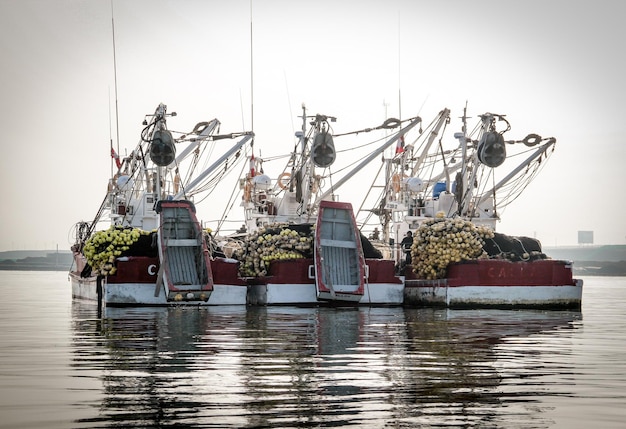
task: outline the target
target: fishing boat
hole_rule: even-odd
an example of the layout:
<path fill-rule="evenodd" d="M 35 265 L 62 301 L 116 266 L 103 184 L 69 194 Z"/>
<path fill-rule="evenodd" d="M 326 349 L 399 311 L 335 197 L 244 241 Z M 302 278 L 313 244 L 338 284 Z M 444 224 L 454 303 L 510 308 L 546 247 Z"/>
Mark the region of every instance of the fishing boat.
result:
<path fill-rule="evenodd" d="M 302 129 L 296 133 L 297 143 L 281 173 L 275 181 L 262 172 L 263 159 L 251 157 L 251 169 L 241 183 L 242 199 L 247 235 L 239 239 L 239 249 L 233 256 L 241 262 L 240 273 L 248 284 L 248 305 L 402 305 L 404 285 L 401 277 L 395 268 L 395 261 L 382 255 L 361 232 L 356 222 L 351 202 L 339 200 L 333 192 L 352 178 L 350 173 L 340 177 L 329 187 L 325 187 L 323 182 L 332 175 L 330 169 L 337 157 L 331 125 L 337 118 L 322 114 L 308 115 L 303 104 Z M 352 172 L 357 171 L 377 157 L 399 137 L 396 133 L 375 150 L 366 152 L 366 157 Z M 401 122 L 388 120 L 376 129 L 400 128 Z M 416 126 L 419 121 L 406 120 L 404 129 L 408 130 Z"/>
<path fill-rule="evenodd" d="M 72 247 L 74 263 L 69 273 L 73 298 L 94 301 L 102 306 L 169 305 L 222 305 L 245 304 L 247 287 L 238 275 L 237 262 L 228 258 L 214 256 L 210 250 L 211 236 L 197 218 L 194 198 L 203 199 L 239 160 L 246 156 L 240 156 L 253 136 L 250 132 L 218 134 L 220 122 L 216 119 L 198 123 L 189 133 L 177 133 L 168 129 L 166 121 L 177 113 L 167 113 L 167 106 L 159 104 L 154 113 L 146 116 L 140 142 L 130 154 L 121 160 L 111 141 L 112 174 L 106 195 L 93 221 L 76 224 L 75 243 Z M 234 141 L 213 163 L 209 161 L 217 142 L 224 140 Z M 177 156 L 176 146 L 183 147 Z"/>
<path fill-rule="evenodd" d="M 543 253 L 538 240 L 496 233 L 499 212 L 523 190 L 545 164 L 557 140 L 530 133 L 521 139 L 504 140 L 504 134 L 512 129 L 505 115 L 484 113 L 473 130 L 468 131 L 467 116 L 463 113 L 461 131 L 455 133 L 452 148 L 443 140 L 450 118 L 450 109 L 443 109 L 423 130 L 421 118 L 416 117 L 401 121 L 391 118 L 378 127 L 360 130 L 355 133 L 398 128 L 382 144 L 354 163 L 354 168 L 342 176 L 331 174 L 330 167 L 338 157 L 329 123 L 336 119 L 326 115 L 307 116 L 303 106 L 303 127 L 297 134 L 298 143 L 287 166 L 275 182 L 260 171 L 257 163 L 241 183 L 248 236 L 236 257 L 241 261 L 241 274 L 249 284 L 248 303 L 264 305 L 285 304 L 331 304 L 404 305 L 462 307 L 504 307 L 581 308 L 582 280 L 573 278 L 571 261 L 553 260 Z M 335 192 L 374 160 L 382 158 L 383 164 L 370 186 L 368 190 L 383 189 L 370 204 L 362 203 L 354 218 L 365 213 L 365 218 L 345 223 L 359 228 L 361 247 L 353 238 L 330 248 L 352 256 L 324 258 L 323 243 L 336 243 L 323 235 L 323 225 L 338 225 L 324 216 L 325 207 L 341 208 L 347 221 L 351 206 L 338 200 Z M 406 257 L 399 244 L 408 231 L 416 232 Z M 346 294 L 335 291 L 332 276 L 354 276 L 353 281 L 340 281 Z M 381 231 L 366 238 L 363 232 L 377 216 Z M 304 250 L 294 251 L 300 240 L 304 240 Z M 322 188 L 326 179 L 333 183 L 329 189 Z M 382 175 L 382 183 L 374 183 Z"/>
<path fill-rule="evenodd" d="M 556 143 L 555 137 L 543 138 L 537 134 L 529 134 L 521 139 L 505 139 L 504 135 L 512 128 L 505 115 L 489 113 L 479 115 L 478 124 L 469 132 L 465 111 L 462 118 L 462 131 L 454 134 L 457 144 L 446 148 L 440 138 L 434 150 L 430 150 L 440 132 L 450 121 L 450 111 L 444 108 L 432 124 L 432 131 L 428 137 L 412 143 L 390 160 L 380 213 L 384 231 L 393 231 L 397 240 L 409 231 L 414 232 L 409 261 L 401 268 L 404 275 L 404 305 L 434 305 L 450 307 L 504 307 L 581 308 L 582 280 L 573 278 L 572 261 L 553 260 L 542 252 L 541 243 L 534 238 L 513 236 L 495 232 L 501 210 L 514 200 L 544 166 Z"/>

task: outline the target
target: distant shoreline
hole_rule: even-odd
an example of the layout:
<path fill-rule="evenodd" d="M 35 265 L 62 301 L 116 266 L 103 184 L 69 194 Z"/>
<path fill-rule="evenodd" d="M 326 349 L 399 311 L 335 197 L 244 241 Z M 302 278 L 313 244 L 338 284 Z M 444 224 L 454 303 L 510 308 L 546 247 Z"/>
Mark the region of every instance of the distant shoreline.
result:
<path fill-rule="evenodd" d="M 575 275 L 580 276 L 588 275 L 595 276 L 626 276 L 626 245 L 613 245 L 608 246 L 549 248 L 544 248 L 544 252 L 552 259 L 560 259 L 573 261 L 573 270 Z M 69 271 L 73 263 L 73 259 L 71 251 L 41 250 L 24 250 L 20 251 L 10 251 L 0 252 L 0 270 L 31 271 Z"/>
<path fill-rule="evenodd" d="M 42 250 L 24 250 L 20 251 L 12 251 L 0 252 L 0 270 L 31 271 L 69 271 L 73 263 L 72 253 L 70 251 Z"/>

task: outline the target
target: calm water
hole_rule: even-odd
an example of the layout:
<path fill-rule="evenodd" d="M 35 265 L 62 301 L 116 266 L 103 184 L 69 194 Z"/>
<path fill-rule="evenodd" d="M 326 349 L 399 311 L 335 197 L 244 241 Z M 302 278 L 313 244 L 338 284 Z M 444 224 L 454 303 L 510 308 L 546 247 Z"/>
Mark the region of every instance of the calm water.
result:
<path fill-rule="evenodd" d="M 325 427 L 411 428 L 416 427 L 544 428 L 623 427 L 626 420 L 626 310 L 626 278 L 586 277 L 582 312 L 550 311 L 443 310 L 388 308 L 337 309 L 315 308 L 198 308 L 115 309 L 99 318 L 94 305 L 72 302 L 65 272 L 0 272 L 0 428 L 185 427 L 250 428 Z"/>

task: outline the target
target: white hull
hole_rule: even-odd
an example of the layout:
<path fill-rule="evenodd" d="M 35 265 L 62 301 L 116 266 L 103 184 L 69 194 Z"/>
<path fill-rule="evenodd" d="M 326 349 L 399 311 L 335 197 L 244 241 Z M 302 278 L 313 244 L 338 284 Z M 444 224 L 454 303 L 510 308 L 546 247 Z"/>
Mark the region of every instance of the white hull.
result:
<path fill-rule="evenodd" d="M 575 285 L 525 286 L 499 285 L 479 286 L 448 286 L 443 281 L 438 285 L 411 286 L 404 289 L 405 301 L 417 305 L 456 307 L 560 307 L 568 308 L 580 307 L 582 292 L 582 280 L 577 280 Z"/>
<path fill-rule="evenodd" d="M 404 301 L 404 283 L 384 283 L 368 284 L 366 283 L 363 297 L 360 302 L 364 304 L 383 305 L 402 305 Z"/>
<path fill-rule="evenodd" d="M 98 300 L 97 286 L 95 278 L 80 278 L 70 273 L 70 278 L 72 289 L 72 297 L 76 299 L 80 299 L 84 300 L 97 302 Z"/>
<path fill-rule="evenodd" d="M 315 283 L 305 284 L 281 284 L 269 283 L 267 284 L 248 286 L 248 303 L 251 305 L 312 305 L 327 304 L 329 301 L 318 300 L 317 295 L 317 288 Z M 378 283 L 374 284 L 366 284 L 363 296 L 357 301 L 338 301 L 346 304 L 350 303 L 362 305 L 402 305 L 404 298 L 404 285 L 401 283 Z"/>
<path fill-rule="evenodd" d="M 471 286 L 448 286 L 443 282 L 426 286 L 413 286 L 405 288 L 403 283 L 388 283 L 366 284 L 365 292 L 358 304 L 365 305 L 402 305 L 406 302 L 415 305 L 458 307 L 482 307 L 486 306 L 503 307 L 573 307 L 580 306 L 582 291 L 582 281 L 578 280 L 576 285 L 538 286 L 513 286 L 509 285 Z M 208 302 L 200 301 L 168 302 L 162 290 L 155 298 L 155 285 L 142 283 L 110 284 L 103 282 L 103 306 L 160 305 L 191 305 L 196 306 L 231 305 L 318 305 L 325 302 L 317 299 L 316 284 L 266 284 L 250 286 L 216 284 Z M 79 279 L 75 276 L 71 276 L 73 298 L 97 302 L 98 298 L 96 278 Z"/>
<path fill-rule="evenodd" d="M 193 301 L 168 301 L 162 287 L 157 296 L 155 296 L 155 284 L 145 283 L 130 283 L 116 284 L 103 281 L 102 286 L 102 305 L 107 306 L 154 306 L 177 305 L 203 306 L 226 305 L 246 305 L 247 286 L 214 284 L 212 293 L 208 301 L 197 300 Z M 71 274 L 70 277 L 72 285 L 72 296 L 77 299 L 87 300 L 97 303 L 98 299 L 97 283 L 95 277 L 85 279 Z"/>

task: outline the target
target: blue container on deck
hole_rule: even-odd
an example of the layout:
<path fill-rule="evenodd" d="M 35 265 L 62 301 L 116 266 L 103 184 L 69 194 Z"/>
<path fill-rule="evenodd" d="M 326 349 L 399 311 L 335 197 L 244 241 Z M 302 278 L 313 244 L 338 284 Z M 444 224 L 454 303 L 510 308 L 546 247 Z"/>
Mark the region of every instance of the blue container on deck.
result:
<path fill-rule="evenodd" d="M 433 199 L 438 199 L 441 192 L 445 191 L 446 189 L 446 182 L 437 182 L 433 188 Z"/>

